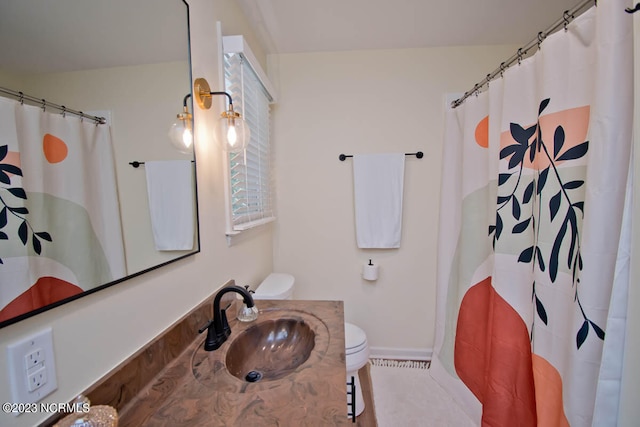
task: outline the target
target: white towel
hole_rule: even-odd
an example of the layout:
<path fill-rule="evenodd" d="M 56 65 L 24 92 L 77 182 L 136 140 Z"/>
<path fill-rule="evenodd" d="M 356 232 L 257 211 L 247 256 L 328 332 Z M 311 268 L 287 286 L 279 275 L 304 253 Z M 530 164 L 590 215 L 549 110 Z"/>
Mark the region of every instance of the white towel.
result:
<path fill-rule="evenodd" d="M 194 243 L 194 210 L 192 176 L 193 178 L 192 162 L 188 160 L 178 160 L 174 161 L 149 161 L 145 162 L 150 215 L 156 249 L 161 251 L 176 250 L 192 250 Z"/>
<path fill-rule="evenodd" d="M 404 153 L 390 153 L 386 154 L 375 154 L 353 155 L 356 233 L 358 248 L 400 248 L 401 237 L 403 189 L 405 157 Z"/>

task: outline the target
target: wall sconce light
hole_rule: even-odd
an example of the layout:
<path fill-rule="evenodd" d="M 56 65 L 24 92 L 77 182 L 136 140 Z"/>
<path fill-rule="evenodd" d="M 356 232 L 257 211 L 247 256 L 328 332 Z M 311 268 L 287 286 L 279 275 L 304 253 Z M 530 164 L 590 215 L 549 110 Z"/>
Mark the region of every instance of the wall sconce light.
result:
<path fill-rule="evenodd" d="M 187 154 L 192 152 L 193 137 L 192 126 L 192 116 L 188 110 L 187 102 L 191 94 L 187 94 L 184 98 L 183 103 L 183 112 L 178 114 L 176 120 L 171 127 L 168 134 L 171 144 L 179 151 Z"/>
<path fill-rule="evenodd" d="M 212 92 L 208 83 L 205 78 L 197 78 L 194 83 L 194 98 L 201 109 L 209 109 L 212 104 L 212 95 L 224 95 L 228 98 L 229 104 L 228 110 L 221 114 L 222 129 L 226 139 L 226 143 L 224 145 L 224 149 L 229 152 L 240 152 L 244 150 L 249 140 L 249 129 L 246 125 L 240 114 L 233 109 L 233 101 L 230 95 L 226 92 Z"/>

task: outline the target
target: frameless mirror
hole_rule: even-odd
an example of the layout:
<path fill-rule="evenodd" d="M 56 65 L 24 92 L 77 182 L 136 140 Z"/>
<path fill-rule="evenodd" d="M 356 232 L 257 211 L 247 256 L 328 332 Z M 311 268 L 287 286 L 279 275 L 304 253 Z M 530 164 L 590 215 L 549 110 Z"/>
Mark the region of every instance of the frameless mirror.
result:
<path fill-rule="evenodd" d="M 168 131 L 191 91 L 191 71 L 189 53 L 188 4 L 183 0 L 7 0 L 0 2 L 0 88 L 7 89 L 0 93 L 0 328 L 198 252 L 199 244 L 194 153 L 179 153 L 169 142 Z M 98 124 L 63 110 L 68 109 L 106 118 L 107 124 Z M 28 98 L 12 95 L 8 92 L 21 92 Z"/>

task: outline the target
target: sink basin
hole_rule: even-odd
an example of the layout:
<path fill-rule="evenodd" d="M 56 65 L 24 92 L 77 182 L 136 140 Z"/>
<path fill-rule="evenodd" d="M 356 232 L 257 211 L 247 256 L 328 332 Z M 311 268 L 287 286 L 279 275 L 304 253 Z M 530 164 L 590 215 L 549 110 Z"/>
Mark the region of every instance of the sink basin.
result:
<path fill-rule="evenodd" d="M 199 383 L 217 392 L 234 393 L 250 393 L 284 387 L 289 388 L 298 381 L 309 376 L 317 377 L 312 368 L 320 364 L 327 352 L 331 338 L 327 324 L 316 315 L 293 307 L 309 304 L 297 301 L 288 301 L 289 308 L 268 306 L 260 309 L 258 320 L 248 323 L 230 319 L 231 334 L 226 342 L 216 351 L 204 351 L 204 338 L 198 342 L 191 360 L 192 373 Z M 343 349 L 345 344 L 341 342 L 339 346 Z"/>
<path fill-rule="evenodd" d="M 226 355 L 225 361 L 227 369 L 233 376 L 250 382 L 276 380 L 284 377 L 294 371 L 308 359 L 315 345 L 315 333 L 303 319 L 297 318 L 282 318 L 278 319 L 261 321 L 242 332 L 230 345 Z"/>

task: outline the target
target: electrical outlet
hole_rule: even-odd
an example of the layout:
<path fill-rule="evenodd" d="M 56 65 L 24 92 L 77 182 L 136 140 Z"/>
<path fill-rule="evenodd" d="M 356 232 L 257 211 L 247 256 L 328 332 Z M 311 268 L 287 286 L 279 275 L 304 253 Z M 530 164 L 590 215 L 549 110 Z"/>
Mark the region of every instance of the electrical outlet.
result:
<path fill-rule="evenodd" d="M 44 363 L 44 354 L 43 349 L 39 347 L 33 351 L 26 355 L 24 360 L 25 362 L 25 369 L 30 370 Z"/>
<path fill-rule="evenodd" d="M 27 388 L 29 392 L 33 392 L 46 384 L 47 380 L 46 372 L 46 368 L 47 367 L 43 366 L 32 373 L 27 375 L 27 379 L 28 383 Z"/>
<path fill-rule="evenodd" d="M 38 402 L 57 388 L 53 347 L 52 329 L 48 328 L 19 342 L 11 343 L 7 348 L 7 356 L 13 403 L 31 403 Z"/>

